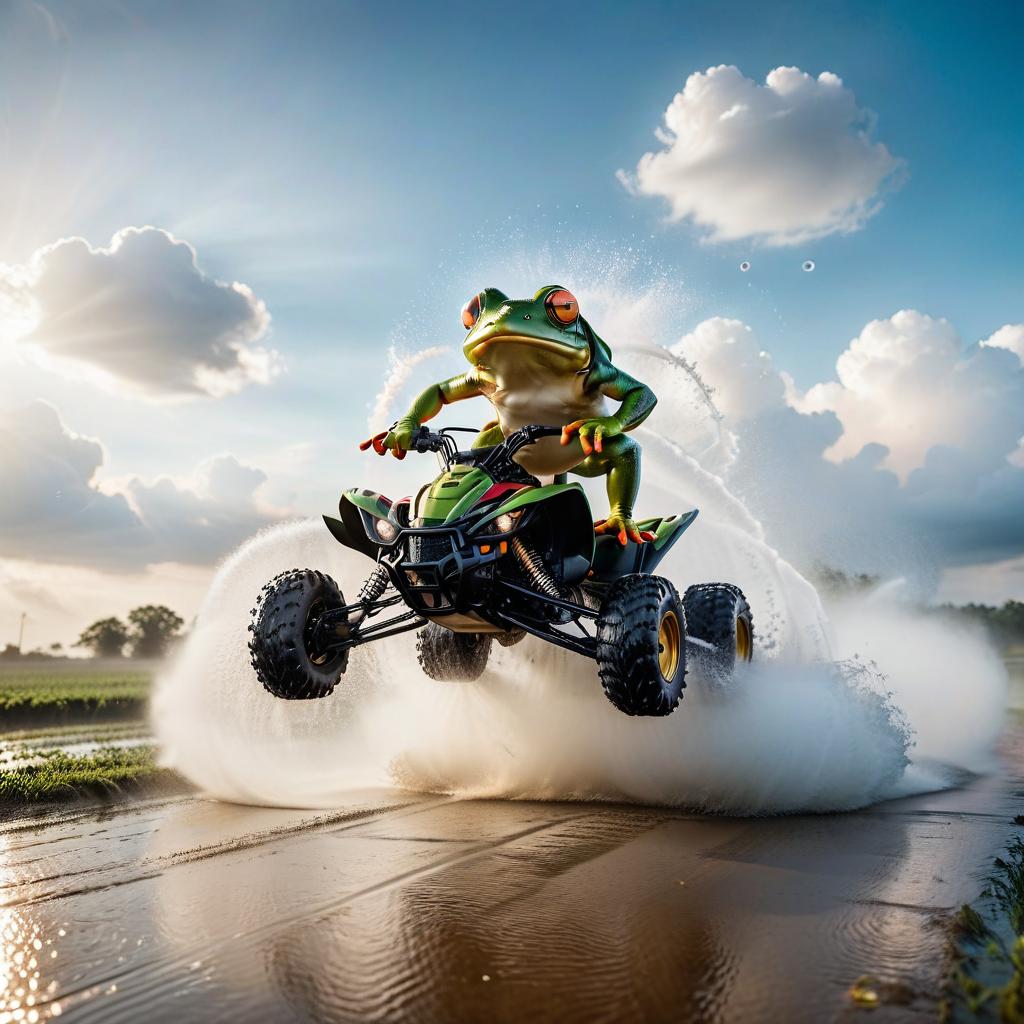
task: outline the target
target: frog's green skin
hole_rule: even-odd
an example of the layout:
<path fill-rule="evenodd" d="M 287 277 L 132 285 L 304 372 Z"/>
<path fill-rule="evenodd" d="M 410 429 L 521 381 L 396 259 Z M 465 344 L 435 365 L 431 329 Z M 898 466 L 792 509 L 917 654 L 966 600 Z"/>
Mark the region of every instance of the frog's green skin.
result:
<path fill-rule="evenodd" d="M 618 533 L 620 541 L 642 540 L 632 516 L 640 477 L 640 447 L 625 433 L 642 423 L 656 405 L 656 397 L 650 389 L 613 365 L 610 350 L 581 316 L 570 326 L 555 325 L 546 313 L 545 298 L 560 286 L 545 286 L 532 299 L 512 300 L 493 287 L 480 293 L 481 313 L 462 346 L 471 370 L 425 389 L 384 440 L 384 446 L 402 454 L 411 447 L 412 437 L 421 424 L 435 416 L 445 404 L 477 396 L 489 398 L 498 419 L 485 427 L 474 443 L 478 446 L 498 443 L 503 436 L 529 423 L 564 427 L 562 438 L 547 438 L 522 450 L 516 460 L 536 476 L 548 476 L 569 471 L 585 477 L 606 476 L 610 511 L 598 532 Z M 607 414 L 605 399 L 621 402 L 616 413 Z"/>

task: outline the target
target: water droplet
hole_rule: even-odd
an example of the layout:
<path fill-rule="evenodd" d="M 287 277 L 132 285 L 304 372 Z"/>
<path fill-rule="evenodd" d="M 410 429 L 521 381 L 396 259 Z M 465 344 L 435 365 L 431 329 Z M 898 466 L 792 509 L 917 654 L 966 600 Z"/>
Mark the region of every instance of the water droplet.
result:
<path fill-rule="evenodd" d="M 813 260 L 805 260 L 802 264 L 802 270 L 805 272 L 810 272 L 814 271 L 816 265 Z"/>
<path fill-rule="evenodd" d="M 751 267 L 751 263 L 748 261 L 744 261 L 740 263 L 739 268 L 741 272 L 745 272 L 749 271 Z"/>

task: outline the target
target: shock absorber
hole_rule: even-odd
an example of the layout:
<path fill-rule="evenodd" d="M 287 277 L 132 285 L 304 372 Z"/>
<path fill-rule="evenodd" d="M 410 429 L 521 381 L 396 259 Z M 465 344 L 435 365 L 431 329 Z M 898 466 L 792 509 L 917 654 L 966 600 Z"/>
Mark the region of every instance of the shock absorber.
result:
<path fill-rule="evenodd" d="M 534 549 L 523 542 L 521 538 L 517 536 L 511 540 L 512 550 L 520 564 L 532 582 L 541 592 L 559 599 L 562 595 L 559 587 L 544 565 L 543 561 Z"/>
<path fill-rule="evenodd" d="M 362 585 L 357 600 L 364 605 L 370 605 L 380 597 L 388 587 L 389 579 L 387 571 L 383 565 L 378 563 L 373 572 Z"/>

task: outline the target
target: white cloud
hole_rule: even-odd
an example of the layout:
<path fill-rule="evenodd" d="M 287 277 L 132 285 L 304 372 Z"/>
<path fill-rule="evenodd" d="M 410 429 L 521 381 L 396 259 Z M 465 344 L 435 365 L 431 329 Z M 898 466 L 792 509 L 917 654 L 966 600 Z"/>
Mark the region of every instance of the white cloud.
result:
<path fill-rule="evenodd" d="M 150 398 L 214 397 L 235 392 L 250 384 L 266 384 L 279 369 L 276 354 L 258 343 L 269 331 L 270 317 L 263 302 L 244 284 L 218 281 L 199 270 L 194 249 L 161 229 L 126 228 L 116 234 L 108 248 L 93 248 L 82 238 L 64 239 L 37 251 L 26 266 L 0 266 L 0 338 L 16 339 L 54 369 L 92 376 Z"/>
<path fill-rule="evenodd" d="M 1015 353 L 1024 364 L 1024 324 L 1007 324 L 1000 328 L 987 339 L 980 342 L 982 347 L 992 347 L 1005 349 Z"/>
<path fill-rule="evenodd" d="M 694 365 L 701 377 L 713 390 L 713 401 L 720 412 L 729 420 L 751 416 L 782 404 L 784 393 L 783 381 L 773 367 L 771 356 L 760 347 L 752 329 L 741 321 L 716 317 L 704 321 L 677 343 L 672 350 Z"/>
<path fill-rule="evenodd" d="M 243 465 L 232 455 L 217 456 L 200 465 L 192 481 L 182 483 L 163 478 L 150 483 L 134 477 L 121 488 L 104 489 L 96 480 L 106 455 L 100 442 L 75 434 L 66 427 L 53 407 L 39 401 L 0 414 L 0 491 L 6 498 L 0 505 L 0 557 L 104 567 L 132 571 L 157 563 L 209 564 L 263 526 L 281 519 L 281 513 L 261 506 L 256 492 L 266 477 L 260 470 Z"/>
<path fill-rule="evenodd" d="M 763 86 L 744 76 L 736 67 L 723 65 L 690 75 L 665 112 L 664 126 L 655 132 L 664 149 L 642 155 L 634 175 L 619 171 L 620 181 L 636 193 L 666 198 L 673 221 L 692 220 L 714 242 L 749 239 L 773 246 L 793 245 L 832 234 L 858 230 L 880 208 L 882 187 L 897 183 L 905 164 L 872 138 L 874 115 L 858 106 L 854 93 L 833 72 L 823 72 L 816 79 L 795 67 L 779 67 L 769 73 Z"/>
<path fill-rule="evenodd" d="M 1016 463 L 1017 442 L 1024 430 L 1024 365 L 1014 353 L 990 342 L 965 350 L 951 324 L 914 311 L 902 311 L 889 319 L 870 322 L 837 361 L 837 381 L 816 385 L 802 396 L 761 351 L 752 331 L 742 323 L 717 319 L 703 322 L 677 345 L 711 387 L 737 442 L 737 457 L 728 469 L 728 481 L 765 526 L 769 540 L 805 566 L 817 562 L 892 575 L 906 573 L 933 583 L 940 569 L 1014 558 L 1024 547 L 1024 467 Z M 1010 338 L 1003 328 L 992 337 Z"/>
<path fill-rule="evenodd" d="M 941 445 L 967 452 L 986 465 L 998 465 L 1014 450 L 1024 430 L 1024 375 L 1019 358 L 991 341 L 965 353 L 957 332 L 947 321 L 906 309 L 885 320 L 870 321 L 837 360 L 837 381 L 815 385 L 793 403 L 801 412 L 835 412 L 844 430 L 827 455 L 836 462 L 855 456 L 866 444 L 881 444 L 888 450 L 883 464 L 904 479 L 914 470 L 923 466 L 930 450 Z"/>

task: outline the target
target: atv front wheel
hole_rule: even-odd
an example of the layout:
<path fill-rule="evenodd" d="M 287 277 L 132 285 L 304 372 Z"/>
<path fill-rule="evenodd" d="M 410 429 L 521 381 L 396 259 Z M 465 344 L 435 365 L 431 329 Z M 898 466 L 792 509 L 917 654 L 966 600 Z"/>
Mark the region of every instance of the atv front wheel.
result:
<path fill-rule="evenodd" d="M 252 665 L 262 686 L 275 697 L 291 700 L 324 698 L 332 692 L 347 667 L 348 649 L 323 652 L 316 649 L 314 639 L 316 623 L 325 612 L 337 610 L 346 606 L 341 591 L 331 577 L 317 570 L 291 570 L 280 574 L 264 586 L 253 609 L 248 646 Z"/>
<path fill-rule="evenodd" d="M 737 663 L 751 662 L 753 655 L 754 633 L 751 609 L 743 593 L 736 585 L 722 583 L 709 583 L 690 586 L 686 591 L 683 600 L 689 636 L 703 643 L 693 645 L 691 653 L 701 673 L 712 682 L 726 682 L 732 675 Z"/>
<path fill-rule="evenodd" d="M 675 587 L 663 577 L 643 574 L 630 574 L 620 578 L 608 589 L 597 622 L 597 662 L 602 685 L 607 697 L 620 711 L 633 716 L 662 716 L 670 714 L 679 703 L 685 685 L 687 620 Z"/>
<path fill-rule="evenodd" d="M 489 634 L 465 633 L 456 633 L 434 622 L 430 622 L 417 633 L 417 653 L 419 662 L 425 674 L 431 678 L 440 681 L 472 681 L 478 679 L 487 665 L 492 639 Z"/>

